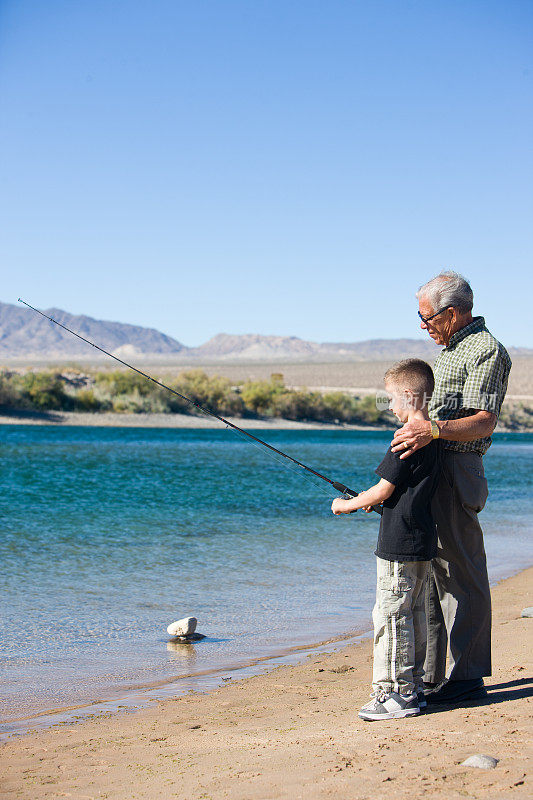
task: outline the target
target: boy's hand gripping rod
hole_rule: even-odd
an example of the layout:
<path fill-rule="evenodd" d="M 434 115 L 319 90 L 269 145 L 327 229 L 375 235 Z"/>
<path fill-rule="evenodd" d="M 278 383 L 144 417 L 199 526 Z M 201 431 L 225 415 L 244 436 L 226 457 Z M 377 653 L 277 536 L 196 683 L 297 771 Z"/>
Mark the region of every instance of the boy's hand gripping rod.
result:
<path fill-rule="evenodd" d="M 18 301 L 74 336 L 157 385 L 179 397 L 198 409 L 205 414 L 214 418 L 231 428 L 253 440 L 269 450 L 281 456 L 301 468 L 328 483 L 337 491 L 350 497 L 356 497 L 358 493 L 341 483 L 330 479 L 287 454 L 264 441 L 207 408 L 202 406 L 179 392 L 105 350 L 46 314 L 18 297 Z M 379 506 L 375 505 L 371 508 L 381 515 L 383 509 Z"/>

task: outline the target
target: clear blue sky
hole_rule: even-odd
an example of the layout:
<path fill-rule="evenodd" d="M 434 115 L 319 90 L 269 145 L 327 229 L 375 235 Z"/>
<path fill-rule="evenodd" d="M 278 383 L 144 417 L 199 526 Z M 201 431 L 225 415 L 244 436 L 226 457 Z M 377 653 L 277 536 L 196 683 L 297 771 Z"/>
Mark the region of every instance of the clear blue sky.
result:
<path fill-rule="evenodd" d="M 413 292 L 440 269 L 454 267 L 472 280 L 477 311 L 505 344 L 532 346 L 533 221 L 533 4 L 528 0 L 282 0 L 46 0 L 2 0 L 0 5 L 1 301 L 16 302 L 18 295 L 41 308 L 56 306 L 75 313 L 156 327 L 188 345 L 199 345 L 217 332 L 293 335 L 319 341 L 345 341 L 419 335 Z"/>

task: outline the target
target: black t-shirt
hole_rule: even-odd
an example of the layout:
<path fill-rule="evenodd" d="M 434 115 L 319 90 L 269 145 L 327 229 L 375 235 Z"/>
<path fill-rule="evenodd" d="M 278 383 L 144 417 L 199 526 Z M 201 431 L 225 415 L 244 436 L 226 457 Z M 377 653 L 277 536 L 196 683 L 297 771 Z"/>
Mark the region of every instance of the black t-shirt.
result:
<path fill-rule="evenodd" d="M 384 501 L 377 547 L 375 553 L 378 557 L 392 561 L 410 561 L 429 560 L 436 555 L 436 529 L 431 510 L 431 500 L 437 487 L 440 473 L 440 443 L 435 440 L 403 460 L 389 448 L 382 462 L 375 471 L 377 475 L 396 485 L 392 495 Z"/>

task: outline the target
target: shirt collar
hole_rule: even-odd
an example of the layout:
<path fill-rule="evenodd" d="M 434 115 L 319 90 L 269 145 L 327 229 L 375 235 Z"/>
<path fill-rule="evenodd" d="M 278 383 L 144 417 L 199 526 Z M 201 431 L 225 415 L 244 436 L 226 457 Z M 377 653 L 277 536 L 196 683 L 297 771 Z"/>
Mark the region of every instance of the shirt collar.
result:
<path fill-rule="evenodd" d="M 473 318 L 472 322 L 456 332 L 451 338 L 449 343 L 445 349 L 452 349 L 461 341 L 469 335 L 483 330 L 485 326 L 485 319 L 481 315 Z"/>

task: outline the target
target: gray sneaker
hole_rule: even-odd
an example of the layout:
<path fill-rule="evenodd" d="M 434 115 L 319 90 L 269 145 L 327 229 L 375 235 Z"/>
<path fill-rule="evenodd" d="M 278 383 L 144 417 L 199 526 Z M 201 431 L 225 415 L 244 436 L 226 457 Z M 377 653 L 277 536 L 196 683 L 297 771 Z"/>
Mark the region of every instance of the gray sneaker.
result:
<path fill-rule="evenodd" d="M 420 709 L 428 707 L 427 706 L 427 699 L 424 693 L 424 689 L 421 689 L 416 691 L 418 703 Z"/>
<path fill-rule="evenodd" d="M 389 692 L 381 691 L 373 693 L 371 702 L 367 704 L 359 711 L 358 716 L 363 719 L 369 721 L 394 719 L 421 714 L 416 693 L 407 696 L 403 696 L 395 692 Z"/>

